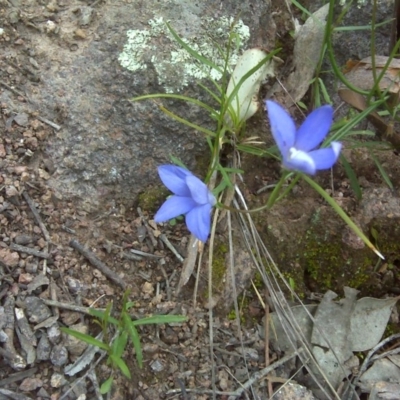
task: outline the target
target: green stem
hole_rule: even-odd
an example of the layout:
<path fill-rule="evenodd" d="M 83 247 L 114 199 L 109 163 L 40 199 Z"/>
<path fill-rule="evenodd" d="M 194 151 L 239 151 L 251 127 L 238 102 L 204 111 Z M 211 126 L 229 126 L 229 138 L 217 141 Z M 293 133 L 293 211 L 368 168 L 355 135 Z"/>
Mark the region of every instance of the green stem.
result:
<path fill-rule="evenodd" d="M 312 179 L 306 175 L 302 174 L 302 178 L 315 190 L 318 192 L 346 223 L 368 247 L 376 253 L 380 258 L 384 259 L 383 255 L 381 254 L 364 234 L 361 230 L 351 219 L 337 203 L 327 192 Z"/>
<path fill-rule="evenodd" d="M 292 172 L 291 172 L 285 171 L 287 172 L 284 172 L 280 180 L 271 193 L 268 199 L 268 201 L 266 205 L 266 208 L 271 208 L 276 201 L 281 190 L 283 184 Z"/>

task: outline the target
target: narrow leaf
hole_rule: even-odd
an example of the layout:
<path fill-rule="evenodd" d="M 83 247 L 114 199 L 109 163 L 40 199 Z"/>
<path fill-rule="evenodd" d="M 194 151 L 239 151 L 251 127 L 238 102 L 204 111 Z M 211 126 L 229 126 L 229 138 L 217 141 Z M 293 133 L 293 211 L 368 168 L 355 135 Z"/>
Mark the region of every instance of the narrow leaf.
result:
<path fill-rule="evenodd" d="M 124 361 L 120 358 L 113 354 L 111 354 L 110 357 L 111 361 L 118 367 L 125 376 L 129 379 L 131 378 L 131 374 L 128 367 Z"/>
<path fill-rule="evenodd" d="M 61 327 L 60 330 L 65 333 L 69 335 L 73 336 L 91 345 L 95 346 L 104 350 L 109 351 L 110 347 L 106 344 L 101 341 L 98 340 L 89 335 L 70 329 L 69 328 Z"/>
<path fill-rule="evenodd" d="M 383 179 L 388 186 L 391 190 L 394 190 L 394 187 L 388 175 L 382 165 L 371 150 L 369 153 L 374 161 Z"/>
<path fill-rule="evenodd" d="M 100 388 L 100 393 L 103 394 L 107 394 L 111 389 L 113 381 L 113 376 L 111 376 L 105 381 L 104 381 Z"/>
<path fill-rule="evenodd" d="M 125 327 L 128 331 L 136 353 L 136 357 L 139 367 L 142 368 L 143 364 L 143 357 L 141 345 L 140 341 L 140 337 L 135 326 L 134 326 L 133 322 L 129 316 L 125 313 L 122 313 L 122 318 L 124 322 Z"/>
<path fill-rule="evenodd" d="M 358 201 L 361 200 L 362 196 L 362 192 L 356 175 L 353 169 L 342 152 L 340 155 L 340 160 L 350 181 L 350 185 Z"/>
<path fill-rule="evenodd" d="M 154 315 L 154 316 L 143 318 L 139 320 L 137 320 L 131 321 L 134 326 L 144 325 L 151 324 L 159 324 L 178 323 L 185 322 L 189 319 L 188 318 L 184 316 L 174 315 Z"/>
<path fill-rule="evenodd" d="M 124 351 L 125 350 L 128 338 L 128 335 L 126 331 L 122 331 L 122 333 L 118 336 L 117 336 L 112 345 L 113 354 L 117 355 L 116 356 L 116 357 L 121 358 Z"/>
<path fill-rule="evenodd" d="M 90 316 L 91 315 L 97 318 L 98 318 L 103 321 L 105 318 L 105 312 L 100 310 L 94 309 L 89 309 Z M 115 325 L 119 325 L 119 321 L 114 318 L 110 316 L 109 316 L 107 320 L 107 322 L 112 324 Z"/>

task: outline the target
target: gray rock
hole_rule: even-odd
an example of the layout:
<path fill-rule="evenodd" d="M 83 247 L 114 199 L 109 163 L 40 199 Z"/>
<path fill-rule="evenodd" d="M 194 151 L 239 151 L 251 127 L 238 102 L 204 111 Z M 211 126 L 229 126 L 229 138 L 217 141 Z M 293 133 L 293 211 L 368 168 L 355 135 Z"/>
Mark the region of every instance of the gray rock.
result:
<path fill-rule="evenodd" d="M 47 335 L 50 342 L 54 345 L 59 343 L 61 339 L 61 332 L 59 327 L 57 324 L 53 324 L 47 331 Z"/>
<path fill-rule="evenodd" d="M 38 343 L 37 350 L 37 355 L 36 353 L 37 360 L 45 361 L 50 359 L 51 347 L 51 345 L 48 339 L 46 334 L 42 334 L 42 335 Z"/>
<path fill-rule="evenodd" d="M 88 345 L 86 342 L 82 341 L 71 335 L 66 335 L 64 342 L 65 346 L 71 355 L 72 356 L 76 357 L 80 356 L 87 347 Z M 82 323 L 79 323 L 68 327 L 71 329 L 75 331 L 77 331 L 81 333 L 86 334 L 88 333 L 88 326 Z"/>
<path fill-rule="evenodd" d="M 355 58 L 362 59 L 371 55 L 370 31 L 362 30 L 349 30 L 351 31 L 336 32 L 333 37 L 333 41 L 335 54 L 338 59 L 339 65 L 344 65 L 349 58 Z M 356 26 L 371 25 L 371 21 L 373 2 L 367 1 L 359 1 L 352 4 L 343 19 L 341 26 Z M 376 49 L 378 55 L 388 55 L 389 49 L 391 25 L 386 24 L 376 29 L 375 33 Z M 387 21 L 393 18 L 393 6 L 394 0 L 388 1 L 380 1 L 376 2 L 377 6 L 376 23 Z M 341 12 L 342 7 L 337 6 L 337 12 Z"/>
<path fill-rule="evenodd" d="M 50 383 L 51 387 L 55 388 L 59 388 L 67 383 L 67 381 L 63 375 L 59 373 L 53 373 L 52 377 L 51 375 Z"/>
<path fill-rule="evenodd" d="M 64 345 L 55 345 L 52 350 L 50 354 L 50 360 L 53 365 L 58 366 L 62 366 L 66 364 L 68 360 L 68 352 Z"/>
<path fill-rule="evenodd" d="M 261 45 L 267 48 L 274 46 L 269 43 L 266 31 L 272 27 L 269 1 L 258 2 L 226 0 L 222 9 L 213 1 L 194 2 L 187 0 L 172 2 L 161 2 L 150 0 L 139 4 L 122 2 L 116 7 L 110 3 L 104 3 L 96 18 L 96 32 L 84 43 L 76 43 L 77 50 L 72 52 L 68 46 L 62 46 L 46 55 L 41 42 L 41 35 L 34 32 L 30 38 L 32 46 L 40 48 L 46 72 L 40 90 L 25 88 L 33 102 L 46 111 L 46 117 L 63 126 L 47 143 L 47 151 L 57 169 L 49 181 L 59 196 L 86 198 L 86 209 L 93 210 L 111 198 L 129 201 L 150 184 L 159 183 L 156 167 L 170 160 L 170 154 L 178 157 L 191 169 L 195 169 L 196 159 L 202 158 L 208 149 L 203 135 L 177 122 L 165 115 L 153 101 L 131 103 L 129 99 L 143 94 L 164 92 L 174 90 L 207 102 L 204 92 L 199 89 L 189 71 L 193 65 L 174 59 L 173 50 L 179 48 L 158 25 L 154 29 L 148 24 L 151 19 L 156 26 L 161 17 L 168 22 L 184 37 L 189 38 L 200 45 L 209 38 L 208 34 L 221 35 L 229 29 L 217 27 L 220 21 L 226 21 L 239 15 L 245 25 L 250 28 L 251 38 L 246 46 Z M 140 67 L 135 72 L 122 67 L 119 58 L 127 39 L 127 30 L 150 31 L 154 34 L 148 44 L 151 49 L 142 51 L 139 58 Z M 164 105 L 173 112 L 203 126 L 213 129 L 215 124 L 203 111 L 182 101 L 162 101 Z M 200 175 L 207 171 L 197 170 Z"/>
<path fill-rule="evenodd" d="M 161 372 L 164 368 L 164 366 L 162 362 L 158 359 L 155 359 L 150 365 L 151 369 L 155 372 Z"/>
<path fill-rule="evenodd" d="M 52 315 L 51 310 L 44 304 L 40 298 L 32 296 L 27 296 L 24 303 L 25 304 L 26 312 L 28 316 L 30 322 L 36 324 L 41 322 L 48 318 Z"/>

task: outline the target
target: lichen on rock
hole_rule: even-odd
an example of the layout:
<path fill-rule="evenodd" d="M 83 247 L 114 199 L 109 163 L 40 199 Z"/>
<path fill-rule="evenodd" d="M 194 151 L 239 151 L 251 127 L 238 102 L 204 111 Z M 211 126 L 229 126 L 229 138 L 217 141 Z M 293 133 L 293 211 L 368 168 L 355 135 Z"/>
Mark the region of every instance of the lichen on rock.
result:
<path fill-rule="evenodd" d="M 202 63 L 189 54 L 185 49 L 180 46 L 169 31 L 163 17 L 148 20 L 149 29 L 143 30 L 127 30 L 127 40 L 118 58 L 121 66 L 133 72 L 147 69 L 149 63 L 153 64 L 158 76 L 158 83 L 169 93 L 178 92 L 193 81 L 208 78 L 219 80 L 222 76 L 221 72 L 209 65 Z M 225 54 L 221 54 L 221 49 L 226 50 L 231 40 L 229 55 L 228 68 L 233 67 L 236 63 L 241 51 L 247 43 L 250 37 L 249 27 L 240 19 L 236 20 L 232 17 L 223 16 L 217 19 L 210 17 L 201 19 L 201 34 L 181 39 L 195 51 L 223 70 L 226 61 Z M 162 43 L 162 49 L 160 52 L 160 43 Z"/>

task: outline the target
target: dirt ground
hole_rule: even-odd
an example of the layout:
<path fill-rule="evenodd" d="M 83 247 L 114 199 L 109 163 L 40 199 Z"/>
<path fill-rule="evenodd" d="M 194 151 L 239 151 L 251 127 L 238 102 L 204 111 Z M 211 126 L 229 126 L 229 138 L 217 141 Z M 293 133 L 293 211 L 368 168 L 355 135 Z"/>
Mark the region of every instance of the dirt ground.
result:
<path fill-rule="evenodd" d="M 175 293 L 182 264 L 159 235 L 164 234 L 179 254 L 185 258 L 189 237 L 184 224 L 156 226 L 152 220 L 154 209 L 141 209 L 138 203 L 124 204 L 109 202 L 96 212 L 86 211 L 83 203 L 74 199 L 60 200 L 47 183 L 55 168 L 46 152 L 46 142 L 59 128 L 60 121 L 47 121 L 40 110 L 33 111 L 29 98 L 22 90 L 26 81 L 34 82 L 40 91 L 39 73 L 26 32 L 32 31 L 49 41 L 48 31 L 54 28 L 50 22 L 57 10 L 49 2 L 43 15 L 42 6 L 32 2 L 24 8 L 18 0 L 0 0 L 0 50 L 0 133 L 0 298 L 1 304 L 0 327 L 13 346 L 3 345 L 4 353 L 0 365 L 0 398 L 24 399 L 98 399 L 98 386 L 110 375 L 110 367 L 103 359 L 94 371 L 87 368 L 72 377 L 66 374 L 64 368 L 78 358 L 83 351 L 59 332 L 59 327 L 82 325 L 95 337 L 101 330 L 88 315 L 73 310 L 67 305 L 104 308 L 112 301 L 118 309 L 124 289 L 130 288 L 129 300 L 136 302 L 133 308 L 136 318 L 156 313 L 186 315 L 189 321 L 178 325 L 146 326 L 139 329 L 144 355 L 144 369 L 138 368 L 133 350 L 129 346 L 125 356 L 132 375 L 131 382 L 117 373 L 111 399 L 209 399 L 211 387 L 208 312 L 201 302 L 194 309 L 192 298 L 194 286 L 192 279 L 178 298 Z M 227 400 L 229 392 L 236 391 L 237 381 L 244 382 L 254 373 L 265 367 L 267 351 L 258 331 L 264 312 L 255 294 L 248 294 L 248 300 L 242 314 L 251 316 L 251 324 L 246 317 L 239 331 L 235 321 L 225 315 L 215 318 L 213 325 L 218 398 Z M 247 191 L 251 197 L 260 187 L 277 179 L 280 165 L 264 161 L 249 172 Z M 15 362 L 18 355 L 29 356 L 29 347 L 22 344 L 24 335 L 14 316 L 16 308 L 24 310 L 33 346 L 30 362 L 20 365 Z M 112 271 L 108 276 L 89 262 L 88 258 L 71 246 L 71 239 L 76 241 L 90 251 Z M 381 178 L 368 161 L 355 169 L 368 185 L 382 184 Z M 334 185 L 341 188 L 345 197 L 352 198 L 344 172 L 338 168 Z M 32 298 L 41 299 L 45 307 L 44 316 L 27 305 Z M 394 177 L 398 169 L 398 155 L 392 152 L 383 158 L 387 165 L 395 159 L 391 173 Z M 257 398 L 266 398 L 269 384 L 263 381 L 257 389 Z M 329 188 L 331 178 L 329 174 L 321 176 L 321 183 Z M 398 270 L 394 269 L 390 288 L 398 284 Z M 61 19 L 58 23 L 73 31 L 71 21 Z M 74 34 L 77 39 L 91 33 L 77 29 Z M 47 342 L 48 351 L 37 352 L 40 342 Z M 242 340 L 246 350 L 244 357 L 239 349 Z M 269 355 L 270 361 L 280 356 L 272 351 Z M 290 214 L 295 215 L 302 211 L 293 209 Z M 315 285 L 310 292 L 321 291 Z M 60 6 L 69 7 L 67 0 Z"/>

